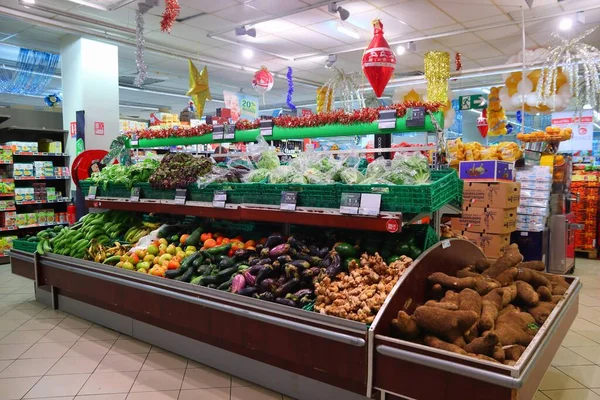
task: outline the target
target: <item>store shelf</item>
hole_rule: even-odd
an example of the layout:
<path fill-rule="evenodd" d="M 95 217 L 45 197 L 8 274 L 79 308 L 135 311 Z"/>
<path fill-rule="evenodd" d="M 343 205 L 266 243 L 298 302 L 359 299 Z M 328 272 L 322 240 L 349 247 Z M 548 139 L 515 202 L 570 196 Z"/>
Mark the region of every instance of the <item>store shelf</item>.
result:
<path fill-rule="evenodd" d="M 67 180 L 72 178 L 69 176 L 56 176 L 54 177 L 14 177 L 15 182 L 16 181 L 25 181 L 44 180 Z"/>
<path fill-rule="evenodd" d="M 38 152 L 37 152 L 15 151 L 17 152 L 13 152 L 13 155 L 20 156 L 42 156 L 61 157 L 67 157 L 70 155 L 67 153 L 58 153 Z"/>
<path fill-rule="evenodd" d="M 3 212 L 17 211 L 16 210 L 16 208 L 8 208 L 6 209 L 0 209 L 0 213 Z"/>
<path fill-rule="evenodd" d="M 16 133 L 16 134 L 24 132 L 32 132 L 48 134 L 60 135 L 64 135 L 69 132 L 65 130 L 51 129 L 39 128 L 30 127 L 10 126 L 0 128 L 0 134 Z"/>
<path fill-rule="evenodd" d="M 229 204 L 224 208 L 214 208 L 211 203 L 189 201 L 184 205 L 176 204 L 172 201 L 166 200 L 143 200 L 139 202 L 131 202 L 126 199 L 98 198 L 94 200 L 86 200 L 86 206 L 92 208 L 109 209 L 140 212 L 147 212 L 208 217 L 218 219 L 281 223 L 285 223 L 323 227 L 341 228 L 385 232 L 400 232 L 402 224 L 402 212 L 382 212 L 378 217 L 348 215 L 340 214 L 338 210 L 323 208 L 308 208 L 298 207 L 296 211 L 281 211 L 278 206 L 243 204 Z"/>
<path fill-rule="evenodd" d="M 10 165 L 14 163 L 11 161 L 4 160 L 0 160 L 0 165 Z"/>
<path fill-rule="evenodd" d="M 0 198 L 5 197 L 14 197 L 14 193 L 2 193 L 4 194 L 0 194 Z"/>
<path fill-rule="evenodd" d="M 26 201 L 18 202 L 18 201 L 14 204 L 19 205 L 23 205 L 42 204 L 47 204 L 62 203 L 66 203 L 70 201 L 71 200 L 66 199 L 63 199 L 54 201 L 40 200 Z"/>
<path fill-rule="evenodd" d="M 39 223 L 27 225 L 17 226 L 12 226 L 0 227 L 0 232 L 3 231 L 14 231 L 33 228 L 44 227 L 49 227 L 59 225 L 68 225 L 68 223 L 59 223 L 53 222 L 55 223 Z M 9 211 L 7 210 L 2 210 L 5 211 Z"/>

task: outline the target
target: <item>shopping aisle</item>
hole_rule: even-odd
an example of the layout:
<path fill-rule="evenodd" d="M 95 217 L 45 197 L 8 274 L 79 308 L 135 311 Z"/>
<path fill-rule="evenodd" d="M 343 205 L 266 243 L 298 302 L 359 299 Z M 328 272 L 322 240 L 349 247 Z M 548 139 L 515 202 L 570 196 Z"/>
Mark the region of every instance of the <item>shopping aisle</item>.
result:
<path fill-rule="evenodd" d="M 0 400 L 40 398 L 51 398 L 55 400 L 85 399 L 92 400 L 233 400 L 280 400 L 289 398 L 195 362 L 65 313 L 48 309 L 33 300 L 33 282 L 10 273 L 10 265 L 0 265 Z"/>

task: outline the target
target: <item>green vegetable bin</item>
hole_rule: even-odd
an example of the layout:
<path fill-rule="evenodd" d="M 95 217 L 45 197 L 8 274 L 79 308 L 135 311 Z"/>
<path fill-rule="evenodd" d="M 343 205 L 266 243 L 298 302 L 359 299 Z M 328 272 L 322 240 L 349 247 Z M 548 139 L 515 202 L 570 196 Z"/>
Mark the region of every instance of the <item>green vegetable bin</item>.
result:
<path fill-rule="evenodd" d="M 214 192 L 217 190 L 223 190 L 227 192 L 227 203 L 234 204 L 240 204 L 244 202 L 243 187 L 251 184 L 230 183 L 226 182 L 227 183 L 212 183 L 202 188 L 198 188 L 197 185 L 191 185 L 188 187 L 189 199 L 193 201 L 208 202 L 212 202 L 214 197 Z"/>
<path fill-rule="evenodd" d="M 269 184 L 255 183 L 253 187 L 248 189 L 244 196 L 244 203 L 265 204 L 273 205 L 280 204 L 282 191 L 291 191 L 298 192 L 297 205 L 301 207 L 310 207 L 339 208 L 341 195 L 340 185 L 336 184 Z"/>
<path fill-rule="evenodd" d="M 30 242 L 26 240 L 19 239 L 15 239 L 12 243 L 13 245 L 13 249 L 22 251 L 30 253 L 35 253 L 38 242 Z"/>

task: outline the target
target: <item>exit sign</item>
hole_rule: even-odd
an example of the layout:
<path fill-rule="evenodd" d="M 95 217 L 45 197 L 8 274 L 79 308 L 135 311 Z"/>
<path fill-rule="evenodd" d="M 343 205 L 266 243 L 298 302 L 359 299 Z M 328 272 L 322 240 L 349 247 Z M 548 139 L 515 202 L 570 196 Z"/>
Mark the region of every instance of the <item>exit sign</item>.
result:
<path fill-rule="evenodd" d="M 459 106 L 460 110 L 479 109 L 483 109 L 487 107 L 487 95 L 472 95 L 468 96 L 459 96 Z"/>

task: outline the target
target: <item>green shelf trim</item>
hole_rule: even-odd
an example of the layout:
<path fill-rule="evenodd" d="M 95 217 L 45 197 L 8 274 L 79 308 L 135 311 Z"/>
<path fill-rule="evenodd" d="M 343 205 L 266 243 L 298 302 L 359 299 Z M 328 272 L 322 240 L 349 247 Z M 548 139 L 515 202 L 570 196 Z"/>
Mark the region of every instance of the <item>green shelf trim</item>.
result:
<path fill-rule="evenodd" d="M 371 134 L 382 134 L 416 132 L 435 132 L 436 130 L 430 116 L 426 114 L 424 127 L 415 128 L 406 126 L 406 117 L 398 118 L 396 122 L 396 129 L 379 130 L 378 125 L 378 120 L 371 123 L 360 123 L 349 125 L 343 125 L 339 124 L 314 127 L 293 128 L 273 127 L 273 135 L 265 138 L 268 140 L 281 140 L 311 138 L 332 137 L 364 135 Z M 139 139 L 138 145 L 132 145 L 127 141 L 128 148 L 144 148 L 186 145 L 220 143 L 230 142 L 234 143 L 241 142 L 254 142 L 260 133 L 260 129 L 251 129 L 253 130 L 235 131 L 235 139 L 217 140 L 212 140 L 212 134 L 190 137 L 178 137 L 147 139 Z M 442 112 L 433 113 L 441 127 L 443 127 L 444 117 Z"/>

